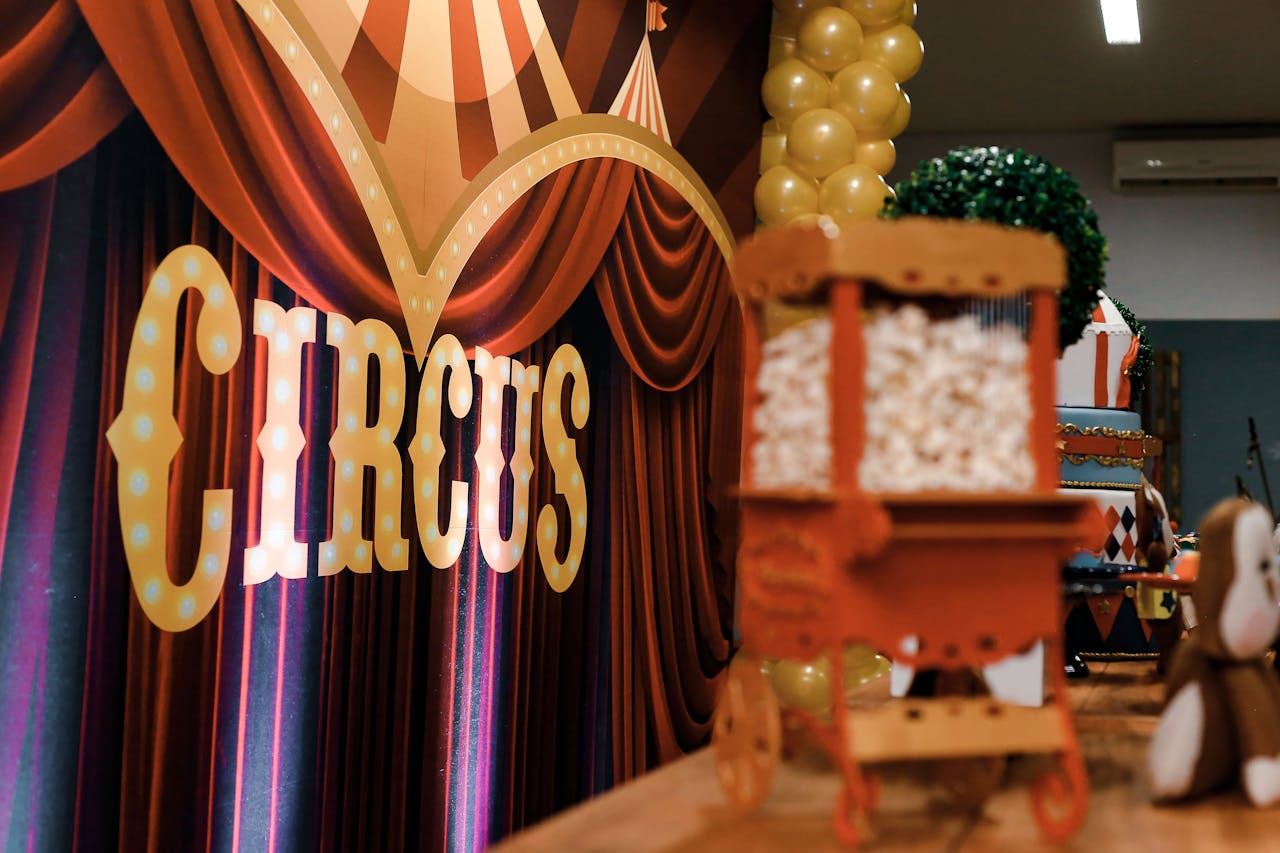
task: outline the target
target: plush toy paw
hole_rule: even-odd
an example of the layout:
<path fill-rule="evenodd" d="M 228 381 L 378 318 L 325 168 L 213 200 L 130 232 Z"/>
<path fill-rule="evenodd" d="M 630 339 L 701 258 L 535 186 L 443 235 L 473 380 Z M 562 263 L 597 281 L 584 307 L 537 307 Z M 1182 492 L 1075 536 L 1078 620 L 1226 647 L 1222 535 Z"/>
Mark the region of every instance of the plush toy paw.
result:
<path fill-rule="evenodd" d="M 1149 757 L 1149 769 L 1155 798 L 1163 800 L 1180 798 L 1190 791 L 1203 744 L 1205 717 L 1202 690 L 1198 683 L 1193 682 L 1183 687 L 1172 697 L 1162 715 L 1151 742 Z"/>
<path fill-rule="evenodd" d="M 1280 756 L 1273 757 L 1255 757 L 1245 761 L 1243 767 L 1243 782 L 1245 791 L 1253 806 L 1264 807 L 1280 802 Z"/>

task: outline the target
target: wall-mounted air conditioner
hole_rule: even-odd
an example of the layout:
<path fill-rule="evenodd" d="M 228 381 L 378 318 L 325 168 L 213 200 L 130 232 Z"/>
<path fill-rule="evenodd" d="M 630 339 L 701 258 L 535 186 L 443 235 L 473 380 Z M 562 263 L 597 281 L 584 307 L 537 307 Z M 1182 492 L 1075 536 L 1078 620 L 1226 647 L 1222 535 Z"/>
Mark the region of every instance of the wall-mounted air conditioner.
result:
<path fill-rule="evenodd" d="M 1113 146 L 1113 185 L 1117 189 L 1214 188 L 1245 188 L 1274 189 L 1280 187 L 1280 137 L 1268 138 L 1117 141 Z"/>

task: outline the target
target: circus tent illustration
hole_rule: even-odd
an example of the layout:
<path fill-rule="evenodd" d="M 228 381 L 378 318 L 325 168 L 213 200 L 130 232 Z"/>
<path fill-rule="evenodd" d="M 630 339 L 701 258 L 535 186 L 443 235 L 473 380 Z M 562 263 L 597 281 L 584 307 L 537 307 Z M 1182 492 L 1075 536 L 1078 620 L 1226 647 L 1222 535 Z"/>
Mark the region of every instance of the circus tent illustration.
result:
<path fill-rule="evenodd" d="M 648 33 L 665 30 L 666 24 L 662 17 L 667 8 L 654 0 L 648 0 L 647 9 L 646 32 L 621 89 L 609 110 L 610 114 L 619 116 L 647 128 L 669 143 L 671 139 L 659 89 Z"/>
<path fill-rule="evenodd" d="M 583 114 L 538 2 L 451 3 L 433 0 L 298 0 L 300 32 L 310 28 L 328 66 L 342 79 L 381 156 L 414 235 L 420 243 L 428 241 L 468 183 L 498 155 L 529 134 L 562 119 Z M 648 0 L 645 33 L 626 77 L 608 113 L 632 121 L 671 143 L 648 34 L 666 29 L 663 4 Z"/>
<path fill-rule="evenodd" d="M 443 0 L 367 0 L 365 4 L 343 0 L 299 0 L 298 8 L 349 90 L 380 151 L 418 240 L 427 240 L 468 182 L 501 151 L 542 126 L 582 113 L 537 2 L 450 3 Z"/>

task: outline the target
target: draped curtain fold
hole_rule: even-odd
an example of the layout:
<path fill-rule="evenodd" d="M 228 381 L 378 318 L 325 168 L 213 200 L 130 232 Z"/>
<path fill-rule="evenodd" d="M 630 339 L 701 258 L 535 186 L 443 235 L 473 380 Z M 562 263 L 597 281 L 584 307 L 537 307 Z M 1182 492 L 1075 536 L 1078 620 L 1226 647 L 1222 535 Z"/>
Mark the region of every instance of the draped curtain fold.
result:
<path fill-rule="evenodd" d="M 214 215 L 254 257 L 311 303 L 356 317 L 386 317 L 404 334 L 398 303 L 374 234 L 339 158 L 320 123 L 278 57 L 260 41 L 252 24 L 233 0 L 194 0 L 182 3 L 121 3 L 116 0 L 78 0 L 81 11 L 127 92 L 184 178 Z"/>
<path fill-rule="evenodd" d="M 0 192 L 42 180 L 87 153 L 131 111 L 130 102 L 81 17 L 72 0 L 33 0 L 7 3 L 0 7 L 0 100 Z"/>
<path fill-rule="evenodd" d="M 699 373 L 717 341 L 720 327 L 733 302 L 726 263 L 709 232 L 699 226 L 696 214 L 672 186 L 641 171 L 636 177 L 624 216 L 595 279 L 596 291 L 615 340 L 632 370 L 653 388 L 677 391 Z"/>
<path fill-rule="evenodd" d="M 10 521 L 24 432 L 30 426 L 26 411 L 39 390 L 35 385 L 36 350 L 53 212 L 55 180 L 49 179 L 24 190 L 0 196 L 0 363 L 0 404 L 5 415 L 0 421 L 0 558 L 4 556 L 10 537 Z M 24 720 L 33 715 L 33 695 L 22 688 L 40 682 L 42 673 L 41 648 L 23 643 L 9 631 L 39 631 L 48 622 L 45 595 L 31 596 L 23 593 L 24 582 L 30 580 L 17 559 L 10 563 L 0 559 L 0 594 L 0 629 L 0 711 L 9 721 Z M 31 797 L 30 791 L 24 799 L 19 780 L 30 773 L 30 759 L 23 747 L 29 728 L 12 722 L 0 736 L 0 827 L 9 827 Z M 21 527 L 27 517 L 18 516 L 13 527 Z"/>
<path fill-rule="evenodd" d="M 595 159 L 563 167 L 513 204 L 483 238 L 464 269 L 445 306 L 438 331 L 457 335 L 466 346 L 481 345 L 498 354 L 519 351 L 544 335 L 574 301 L 593 276 L 612 241 L 625 210 L 638 169 L 622 160 Z"/>
<path fill-rule="evenodd" d="M 55 181 L 48 180 L 5 197 L 0 209 L 0 392 L 0 406 L 5 413 L 25 412 L 31 396 L 30 376 L 35 353 L 35 344 L 52 220 Z M 21 439 L 22 419 L 11 414 L 0 422 L 0 554 L 3 549 Z"/>

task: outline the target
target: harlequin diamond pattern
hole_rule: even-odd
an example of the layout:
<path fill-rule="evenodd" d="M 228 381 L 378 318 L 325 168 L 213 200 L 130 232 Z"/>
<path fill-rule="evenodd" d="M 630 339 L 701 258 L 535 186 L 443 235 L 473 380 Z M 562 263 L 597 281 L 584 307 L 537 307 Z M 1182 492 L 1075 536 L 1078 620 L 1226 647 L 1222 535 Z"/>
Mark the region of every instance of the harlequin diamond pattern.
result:
<path fill-rule="evenodd" d="M 1126 506 L 1120 511 L 1113 505 L 1107 507 L 1103 514 L 1109 533 L 1104 546 L 1104 553 L 1106 562 L 1131 565 L 1136 563 L 1136 517 L 1132 510 Z"/>

